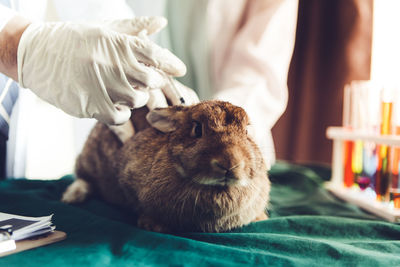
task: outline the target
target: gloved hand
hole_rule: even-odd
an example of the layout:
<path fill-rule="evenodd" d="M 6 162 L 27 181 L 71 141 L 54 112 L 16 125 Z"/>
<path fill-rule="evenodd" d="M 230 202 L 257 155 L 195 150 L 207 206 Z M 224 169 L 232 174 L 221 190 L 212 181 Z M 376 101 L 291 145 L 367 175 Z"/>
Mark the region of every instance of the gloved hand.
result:
<path fill-rule="evenodd" d="M 148 39 L 131 35 L 136 35 L 140 32 L 154 33 L 166 25 L 166 19 L 158 17 L 149 18 L 140 17 L 130 20 L 110 21 L 102 25 L 86 24 L 66 22 L 50 23 L 33 23 L 23 32 L 18 48 L 18 76 L 19 82 L 22 87 L 30 88 L 38 96 L 69 114 L 78 117 L 92 117 L 109 124 L 121 124 L 128 120 L 131 114 L 131 109 L 146 105 L 149 99 L 148 89 L 161 87 L 168 83 L 165 73 L 172 76 L 183 76 L 186 71 L 185 65 L 169 51 L 158 46 Z"/>
<path fill-rule="evenodd" d="M 185 105 L 190 105 L 195 104 L 200 102 L 200 101 L 195 91 L 188 87 L 187 87 L 178 81 L 174 79 L 170 79 L 170 81 L 161 89 L 153 89 L 149 91 L 150 97 L 148 101 L 147 106 L 150 110 L 158 108 L 168 107 L 167 99 L 171 105 L 177 105 L 181 104 L 179 97 L 183 97 L 185 101 Z M 176 85 L 174 89 L 171 83 L 172 82 Z M 176 90 L 179 92 L 175 92 L 176 87 Z"/>

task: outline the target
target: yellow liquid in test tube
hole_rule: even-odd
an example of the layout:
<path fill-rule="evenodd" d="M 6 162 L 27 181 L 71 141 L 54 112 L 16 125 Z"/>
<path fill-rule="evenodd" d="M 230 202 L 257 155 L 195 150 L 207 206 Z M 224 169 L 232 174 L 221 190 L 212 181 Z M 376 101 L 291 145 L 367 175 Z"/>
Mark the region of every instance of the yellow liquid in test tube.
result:
<path fill-rule="evenodd" d="M 363 165 L 363 142 L 361 141 L 355 141 L 354 147 L 352 155 L 352 170 L 354 174 L 361 174 Z"/>

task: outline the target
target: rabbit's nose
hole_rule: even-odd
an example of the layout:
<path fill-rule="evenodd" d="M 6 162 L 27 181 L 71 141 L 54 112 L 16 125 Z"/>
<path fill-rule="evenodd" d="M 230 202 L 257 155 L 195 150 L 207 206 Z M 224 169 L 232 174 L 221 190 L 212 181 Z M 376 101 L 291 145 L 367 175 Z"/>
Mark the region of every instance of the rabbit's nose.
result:
<path fill-rule="evenodd" d="M 234 173 L 234 170 L 240 166 L 241 166 L 242 163 L 240 162 L 232 166 L 231 165 L 233 164 L 225 163 L 227 164 L 222 164 L 222 163 L 215 159 L 214 158 L 211 162 L 213 169 L 228 178 L 233 178 L 235 177 L 233 171 Z"/>

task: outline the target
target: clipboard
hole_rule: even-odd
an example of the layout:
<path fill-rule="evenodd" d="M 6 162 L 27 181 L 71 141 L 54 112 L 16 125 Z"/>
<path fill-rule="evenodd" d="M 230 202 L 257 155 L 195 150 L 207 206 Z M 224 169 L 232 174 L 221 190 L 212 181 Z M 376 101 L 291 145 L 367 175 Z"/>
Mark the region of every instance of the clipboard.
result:
<path fill-rule="evenodd" d="M 0 254 L 0 258 L 9 255 L 17 253 L 22 251 L 27 250 L 34 248 L 43 246 L 64 240 L 67 236 L 65 232 L 59 231 L 58 232 L 57 230 L 50 233 L 22 240 L 15 242 L 16 246 L 16 248 L 12 250 L 1 253 Z"/>

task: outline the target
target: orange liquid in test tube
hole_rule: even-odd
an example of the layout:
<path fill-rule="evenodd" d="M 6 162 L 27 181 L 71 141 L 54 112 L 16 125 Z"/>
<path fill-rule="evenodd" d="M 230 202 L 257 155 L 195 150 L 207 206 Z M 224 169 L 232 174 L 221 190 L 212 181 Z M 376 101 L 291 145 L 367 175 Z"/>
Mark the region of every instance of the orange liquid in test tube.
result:
<path fill-rule="evenodd" d="M 354 175 L 352 165 L 352 161 L 353 155 L 352 157 L 354 143 L 353 141 L 345 140 L 343 143 L 343 185 L 346 187 L 352 187 L 354 183 Z M 353 130 L 351 125 L 352 121 L 352 113 L 351 111 L 354 104 L 354 92 L 350 86 L 346 85 L 344 89 L 343 110 L 343 126 L 349 130 Z"/>
<path fill-rule="evenodd" d="M 377 201 L 388 201 L 389 199 L 390 169 L 390 148 L 386 145 L 378 145 L 378 165 L 376 175 L 375 186 L 375 190 L 377 197 Z M 392 102 L 382 102 L 382 110 L 381 135 L 387 135 L 391 134 L 391 128 L 392 106 Z"/>
<path fill-rule="evenodd" d="M 400 149 L 399 147 L 395 147 L 394 150 L 393 158 L 392 173 L 398 175 L 399 171 L 399 165 L 398 165 L 400 158 Z M 400 135 L 400 128 L 398 125 L 395 130 L 395 134 L 398 135 Z"/>

